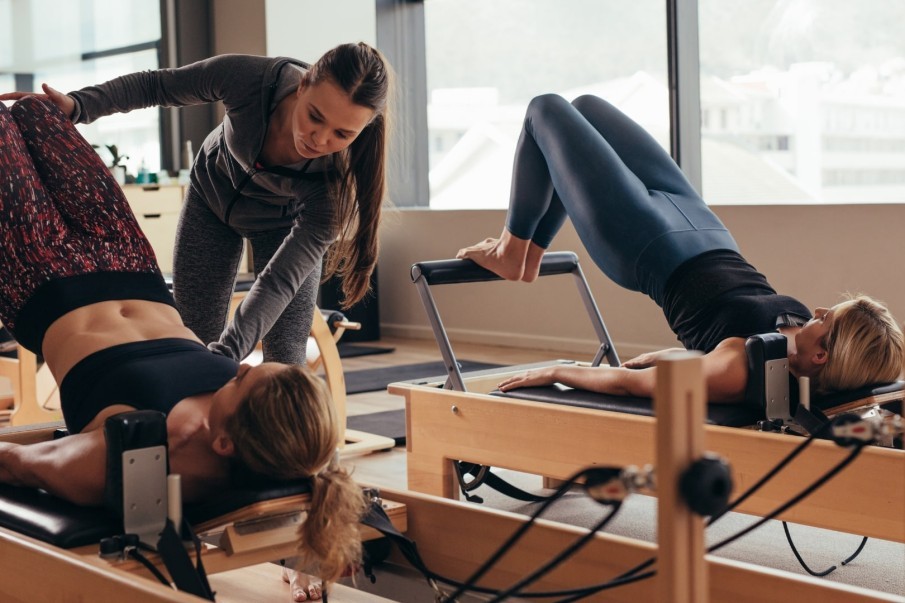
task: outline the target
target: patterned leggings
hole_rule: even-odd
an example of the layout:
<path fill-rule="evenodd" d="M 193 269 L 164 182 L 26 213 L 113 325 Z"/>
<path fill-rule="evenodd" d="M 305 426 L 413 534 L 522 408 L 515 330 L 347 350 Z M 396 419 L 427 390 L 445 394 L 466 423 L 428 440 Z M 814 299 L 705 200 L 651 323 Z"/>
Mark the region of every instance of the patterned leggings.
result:
<path fill-rule="evenodd" d="M 0 103 L 0 320 L 28 347 L 39 346 L 44 332 L 26 338 L 30 346 L 18 334 L 31 329 L 30 325 L 20 324 L 24 308 L 47 284 L 69 278 L 108 273 L 129 273 L 132 281 L 138 272 L 161 278 L 154 253 L 140 229 L 122 192 L 97 154 L 56 106 L 37 97 L 27 97 L 9 108 Z M 76 307 L 107 299 L 124 299 L 132 296 L 112 285 L 91 291 L 81 291 L 51 318 L 41 317 L 42 321 L 51 320 Z"/>

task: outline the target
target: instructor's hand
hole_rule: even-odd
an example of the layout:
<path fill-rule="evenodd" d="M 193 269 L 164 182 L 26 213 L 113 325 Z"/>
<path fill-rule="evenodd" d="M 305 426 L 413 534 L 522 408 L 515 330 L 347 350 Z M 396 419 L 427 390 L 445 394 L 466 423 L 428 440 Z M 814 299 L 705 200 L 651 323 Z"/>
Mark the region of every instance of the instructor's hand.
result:
<path fill-rule="evenodd" d="M 28 96 L 35 96 L 49 100 L 62 110 L 65 115 L 71 118 L 75 108 L 75 100 L 71 97 L 53 88 L 46 84 L 42 84 L 43 94 L 31 92 L 13 92 L 0 94 L 0 101 L 17 101 Z"/>

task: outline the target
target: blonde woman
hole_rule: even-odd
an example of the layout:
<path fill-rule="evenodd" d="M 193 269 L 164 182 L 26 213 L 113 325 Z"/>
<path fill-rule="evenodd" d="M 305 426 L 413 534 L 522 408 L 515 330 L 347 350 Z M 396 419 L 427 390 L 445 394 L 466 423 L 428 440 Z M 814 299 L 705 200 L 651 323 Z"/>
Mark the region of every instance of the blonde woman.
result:
<path fill-rule="evenodd" d="M 699 196 L 663 148 L 639 126 L 606 101 L 592 96 L 580 96 L 571 103 L 554 94 L 536 97 L 529 106 L 516 152 L 509 210 L 502 235 L 460 250 L 457 257 L 470 259 L 508 280 L 532 281 L 537 277 L 540 259 L 568 216 L 593 260 L 616 284 L 648 295 L 659 305 L 684 348 L 703 351 L 709 400 L 735 403 L 743 399 L 748 377 L 745 338 L 777 329 L 788 337 L 791 374 L 810 377 L 820 391 L 846 390 L 897 380 L 902 370 L 905 348 L 902 331 L 884 306 L 864 295 L 812 313 L 796 299 L 776 292 L 762 275 L 742 257 L 734 238 Z M 554 383 L 606 393 L 650 397 L 654 391 L 656 353 L 642 355 L 615 368 L 552 367 L 514 376 L 499 384 L 501 390 Z"/>
<path fill-rule="evenodd" d="M 60 388 L 63 415 L 71 435 L 61 439 L 29 445 L 0 444 L 0 482 L 40 488 L 79 505 L 101 505 L 104 491 L 106 444 L 102 427 L 107 416 L 134 409 L 153 409 L 167 414 L 170 470 L 181 475 L 186 501 L 197 501 L 229 487 L 237 468 L 279 479 L 312 478 L 312 508 L 301 529 L 302 561 L 317 561 L 320 576 L 331 581 L 360 560 L 358 522 L 365 505 L 361 491 L 333 459 L 342 432 L 324 382 L 302 367 L 268 362 L 252 368 L 209 350 L 184 324 L 156 264 L 154 253 L 140 230 L 121 191 L 102 162 L 57 106 L 36 97 L 25 97 L 9 109 L 0 103 L 0 319 L 21 344 L 44 357 Z"/>

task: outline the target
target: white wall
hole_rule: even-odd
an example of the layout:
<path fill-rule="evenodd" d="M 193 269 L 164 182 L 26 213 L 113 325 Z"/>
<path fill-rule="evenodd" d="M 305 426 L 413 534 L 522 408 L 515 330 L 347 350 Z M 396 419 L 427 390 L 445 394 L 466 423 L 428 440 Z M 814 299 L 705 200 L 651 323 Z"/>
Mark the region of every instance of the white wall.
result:
<path fill-rule="evenodd" d="M 796 297 L 810 307 L 834 304 L 845 291 L 868 293 L 888 303 L 897 318 L 905 320 L 905 281 L 902 277 L 905 255 L 902 243 L 905 204 L 847 206 L 726 206 L 713 208 L 735 236 L 746 258 L 766 275 L 777 291 Z M 494 342 L 506 345 L 536 347 L 565 352 L 590 353 L 596 348 L 586 315 L 569 277 L 559 276 L 539 279 L 536 283 L 485 283 L 434 287 L 434 294 L 450 338 L 454 341 Z M 389 211 L 382 227 L 378 285 L 382 332 L 387 335 L 433 338 L 421 302 L 410 279 L 410 265 L 417 261 L 452 258 L 460 247 L 500 233 L 505 215 L 503 211 L 435 211 L 414 209 Z M 620 355 L 625 359 L 642 351 L 677 345 L 659 309 L 647 297 L 621 289 L 609 282 L 589 259 L 572 227 L 567 224 L 550 249 L 576 251 Z"/>
<path fill-rule="evenodd" d="M 361 41 L 376 45 L 376 16 L 374 0 L 333 0 L 329 2 L 314 0 L 266 0 L 265 12 L 267 56 L 287 56 L 310 62 L 314 61 L 326 51 L 340 43 Z"/>

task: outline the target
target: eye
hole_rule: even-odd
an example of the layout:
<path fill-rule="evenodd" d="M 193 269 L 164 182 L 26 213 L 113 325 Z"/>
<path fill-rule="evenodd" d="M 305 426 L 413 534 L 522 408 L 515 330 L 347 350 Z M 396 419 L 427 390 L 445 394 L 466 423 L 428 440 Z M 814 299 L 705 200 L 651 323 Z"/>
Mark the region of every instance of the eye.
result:
<path fill-rule="evenodd" d="M 351 137 L 346 133 L 341 131 L 337 131 L 336 134 L 338 138 L 345 140 Z"/>
<path fill-rule="evenodd" d="M 309 113 L 309 117 L 313 122 L 318 123 L 322 123 L 322 119 L 319 116 L 312 113 Z"/>

